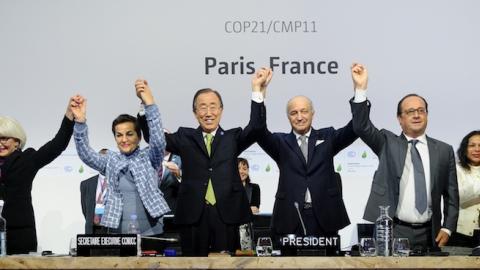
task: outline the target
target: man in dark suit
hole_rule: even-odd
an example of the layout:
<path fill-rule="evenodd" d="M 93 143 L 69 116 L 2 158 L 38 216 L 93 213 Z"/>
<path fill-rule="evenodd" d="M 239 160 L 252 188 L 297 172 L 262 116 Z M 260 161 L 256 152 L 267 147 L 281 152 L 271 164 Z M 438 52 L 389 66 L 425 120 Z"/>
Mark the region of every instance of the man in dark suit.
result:
<path fill-rule="evenodd" d="M 162 174 L 162 179 L 160 185 L 160 190 L 162 191 L 171 211 L 170 213 L 173 214 L 175 213 L 176 205 L 176 201 L 178 197 L 178 193 L 181 179 L 181 158 L 178 156 L 170 153 L 166 153 L 162 167 L 163 167 Z"/>
<path fill-rule="evenodd" d="M 317 129 L 312 128 L 312 122 L 314 114 L 314 110 L 311 100 L 304 96 L 296 96 L 289 100 L 287 106 L 287 115 L 293 131 L 286 133 L 271 133 L 266 127 L 258 140 L 259 145 L 276 161 L 280 171 L 279 180 L 272 217 L 272 228 L 274 236 L 278 237 L 287 234 L 291 234 L 315 236 L 332 236 L 337 235 L 338 231 L 350 223 L 342 197 L 340 187 L 337 182 L 333 160 L 336 154 L 355 141 L 357 137 L 350 122 L 344 127 L 336 130 L 332 127 Z M 297 207 L 305 223 L 305 233 L 298 216 Z M 264 94 L 266 89 L 258 85 L 262 90 Z"/>
<path fill-rule="evenodd" d="M 220 94 L 216 91 L 208 88 L 197 91 L 193 99 L 193 112 L 199 124 L 199 128 L 188 128 L 182 127 L 172 134 L 166 134 L 167 145 L 166 150 L 181 157 L 182 161 L 182 180 L 179 191 L 174 222 L 180 225 L 185 225 L 182 234 L 182 251 L 185 255 L 206 256 L 209 251 L 233 251 L 239 246 L 237 225 L 250 222 L 252 216 L 246 194 L 241 182 L 237 166 L 237 156 L 255 142 L 257 130 L 261 129 L 261 121 L 251 121 L 245 129 L 237 128 L 225 130 L 219 125 L 223 110 L 223 105 Z M 251 119 L 257 119 L 252 116 L 254 115 L 261 119 L 265 116 L 263 103 L 252 100 L 251 105 Z M 256 95 L 254 91 L 252 98 Z"/>
<path fill-rule="evenodd" d="M 106 189 L 106 178 L 102 175 L 99 174 L 82 181 L 80 185 L 81 199 L 82 212 L 85 218 L 85 234 L 101 233 L 103 231 L 103 227 L 99 225 L 100 223 L 101 216 L 103 213 L 104 207 L 103 202 L 104 192 Z M 103 149 L 99 151 L 99 153 L 106 154 L 107 149 Z"/>
<path fill-rule="evenodd" d="M 352 69 L 352 75 L 355 85 L 355 97 L 351 102 L 354 130 L 379 158 L 379 165 L 374 177 L 370 194 L 364 214 L 364 219 L 374 222 L 379 215 L 379 205 L 389 206 L 389 214 L 394 220 L 394 237 L 408 237 L 411 245 L 414 249 L 433 250 L 446 244 L 450 235 L 456 228 L 458 213 L 459 199 L 453 148 L 449 145 L 425 135 L 428 118 L 428 104 L 424 98 L 415 94 L 407 95 L 399 101 L 397 108 L 397 117 L 403 132 L 397 135 L 387 130 L 378 130 L 369 120 L 370 103 L 366 98 L 366 92 L 368 77 L 366 68 L 360 64 L 353 64 Z M 443 198 L 443 224 L 441 224 L 442 217 L 441 202 Z"/>

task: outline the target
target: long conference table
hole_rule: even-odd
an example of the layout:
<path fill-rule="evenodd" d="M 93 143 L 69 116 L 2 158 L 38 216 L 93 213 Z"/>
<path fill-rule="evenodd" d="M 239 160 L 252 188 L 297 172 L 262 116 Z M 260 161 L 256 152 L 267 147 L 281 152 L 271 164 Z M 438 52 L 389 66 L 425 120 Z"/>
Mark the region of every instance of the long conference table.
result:
<path fill-rule="evenodd" d="M 430 257 L 226 257 L 222 256 L 216 257 L 71 257 L 67 256 L 62 257 L 7 256 L 0 259 L 0 269 L 480 269 L 480 257 L 462 256 Z"/>

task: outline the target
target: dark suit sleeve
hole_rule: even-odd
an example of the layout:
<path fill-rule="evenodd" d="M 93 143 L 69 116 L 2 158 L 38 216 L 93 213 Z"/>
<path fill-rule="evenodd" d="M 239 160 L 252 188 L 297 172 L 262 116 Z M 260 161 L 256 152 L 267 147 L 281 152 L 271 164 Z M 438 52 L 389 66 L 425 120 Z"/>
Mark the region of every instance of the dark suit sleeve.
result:
<path fill-rule="evenodd" d="M 80 186 L 81 198 L 81 202 L 82 212 L 85 218 L 87 217 L 87 213 L 86 215 L 87 209 L 87 201 L 86 203 L 87 197 L 87 180 L 85 180 L 81 182 Z"/>
<path fill-rule="evenodd" d="M 176 155 L 180 154 L 180 149 L 181 145 L 180 141 L 181 135 L 181 130 L 180 128 L 177 132 L 170 134 L 165 133 L 166 146 L 166 150 L 172 154 L 176 154 Z"/>
<path fill-rule="evenodd" d="M 67 147 L 71 138 L 73 131 L 74 121 L 69 120 L 65 115 L 64 117 L 61 126 L 54 138 L 41 147 L 35 152 L 33 160 L 37 168 L 41 168 L 51 162 L 61 154 Z"/>
<path fill-rule="evenodd" d="M 261 196 L 260 192 L 260 188 L 258 184 L 255 184 L 251 183 L 252 187 L 252 195 L 251 199 L 250 206 L 256 206 L 258 209 L 260 206 L 260 196 Z"/>
<path fill-rule="evenodd" d="M 370 120 L 369 116 L 370 110 L 370 104 L 368 100 L 360 103 L 355 103 L 352 98 L 350 101 L 352 112 L 352 122 L 354 131 L 372 150 L 378 156 L 386 140 L 382 133 L 376 128 Z"/>
<path fill-rule="evenodd" d="M 252 100 L 251 103 L 251 109 L 250 120 L 248 124 L 241 132 L 237 139 L 238 147 L 238 154 L 239 154 L 249 147 L 255 142 L 257 141 L 259 133 L 266 128 L 266 116 L 264 103 L 258 103 Z"/>
<path fill-rule="evenodd" d="M 444 207 L 443 205 L 444 219 L 444 223 L 442 227 L 446 228 L 452 231 L 452 232 L 456 231 L 459 209 L 459 197 L 457 179 L 456 169 L 455 162 L 455 158 L 453 149 L 450 145 L 448 152 L 449 160 L 449 170 L 447 190 L 444 192 L 443 197 Z"/>
<path fill-rule="evenodd" d="M 336 154 L 354 142 L 358 137 L 356 133 L 354 132 L 353 128 L 352 121 L 348 121 L 350 122 L 344 127 L 335 131 L 335 141 L 334 148 L 335 146 L 334 153 Z"/>
<path fill-rule="evenodd" d="M 137 114 L 137 123 L 139 124 L 144 140 L 148 143 L 149 143 L 150 133 L 149 135 L 149 130 L 146 118 L 146 116 L 144 115 Z"/>
<path fill-rule="evenodd" d="M 279 148 L 275 139 L 275 136 L 268 130 L 266 122 L 266 109 L 264 105 L 263 107 L 263 115 L 252 115 L 251 117 L 255 117 L 255 121 L 259 121 L 261 124 L 259 125 L 257 141 L 258 143 L 265 152 L 274 160 L 278 160 L 280 147 Z"/>

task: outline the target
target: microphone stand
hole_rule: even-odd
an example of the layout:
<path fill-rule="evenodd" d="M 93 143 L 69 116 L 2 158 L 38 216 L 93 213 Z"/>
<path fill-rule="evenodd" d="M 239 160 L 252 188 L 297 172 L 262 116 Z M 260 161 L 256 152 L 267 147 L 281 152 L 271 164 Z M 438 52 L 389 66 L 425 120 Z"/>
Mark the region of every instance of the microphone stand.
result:
<path fill-rule="evenodd" d="M 307 236 L 306 228 L 302 217 L 299 209 L 299 205 L 298 202 L 295 201 L 294 204 L 295 207 L 300 221 L 301 223 L 304 234 L 304 236 Z"/>

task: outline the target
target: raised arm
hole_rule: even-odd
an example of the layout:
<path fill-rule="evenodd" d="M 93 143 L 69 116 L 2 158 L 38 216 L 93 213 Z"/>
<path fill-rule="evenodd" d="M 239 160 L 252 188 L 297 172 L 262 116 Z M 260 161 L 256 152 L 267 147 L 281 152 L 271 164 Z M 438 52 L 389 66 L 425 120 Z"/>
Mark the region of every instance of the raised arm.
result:
<path fill-rule="evenodd" d="M 366 90 L 368 85 L 368 72 L 365 66 L 361 64 L 357 63 L 353 63 L 351 68 L 351 72 L 352 78 L 354 85 L 354 90 Z"/>
<path fill-rule="evenodd" d="M 252 99 L 251 106 L 250 119 L 249 123 L 246 127 L 242 132 L 239 147 L 240 153 L 247 148 L 257 140 L 261 132 L 262 134 L 266 128 L 266 119 L 264 101 L 263 103 L 266 93 L 266 89 L 273 75 L 271 68 L 260 68 L 254 75 L 251 82 L 252 90 Z"/>
<path fill-rule="evenodd" d="M 86 99 L 79 95 L 77 95 L 72 98 L 71 107 L 72 114 L 75 121 L 74 132 L 74 138 L 77 152 L 81 160 L 87 165 L 93 169 L 98 171 L 102 174 L 105 174 L 106 165 L 107 157 L 98 153 L 90 147 L 89 143 L 88 134 L 88 128 L 86 122 Z"/>
<path fill-rule="evenodd" d="M 262 67 L 256 72 L 252 78 L 252 91 L 261 93 L 264 99 L 266 97 L 266 93 L 267 87 L 271 80 L 273 76 L 273 71 L 269 68 Z"/>
<path fill-rule="evenodd" d="M 358 63 L 354 63 L 351 68 L 352 78 L 355 90 L 355 97 L 350 101 L 353 115 L 352 120 L 354 132 L 377 154 L 379 153 L 385 142 L 385 138 L 378 129 L 374 126 L 369 117 L 370 109 L 370 102 L 366 98 L 366 92 L 368 81 L 368 73 L 366 67 Z"/>
<path fill-rule="evenodd" d="M 264 151 L 275 160 L 279 153 L 279 149 L 276 144 L 276 140 L 273 138 L 273 134 L 268 130 L 266 122 L 266 109 L 263 105 L 261 115 L 257 115 L 252 112 L 251 119 L 257 119 L 260 123 L 257 135 L 257 141 Z M 252 89 L 253 93 L 261 93 L 263 98 L 262 102 L 266 95 L 267 88 L 272 78 L 273 73 L 270 69 L 266 68 L 262 68 L 256 72 L 252 78 Z M 255 96 L 255 94 L 252 95 Z"/>
<path fill-rule="evenodd" d="M 149 86 L 147 81 L 143 79 L 137 79 L 135 82 L 136 95 L 142 102 L 145 106 L 145 115 L 147 123 L 149 130 L 149 157 L 152 165 L 156 170 L 160 169 L 163 159 L 166 145 L 165 138 L 161 121 L 160 114 L 158 108 L 154 102 L 154 98 L 151 90 Z"/>
<path fill-rule="evenodd" d="M 45 144 L 36 151 L 34 161 L 37 167 L 40 168 L 46 165 L 52 161 L 62 153 L 67 147 L 72 135 L 73 131 L 73 116 L 70 105 L 72 101 L 72 97 L 68 102 L 67 109 L 62 121 L 61 125 L 57 133 L 54 138 Z"/>

